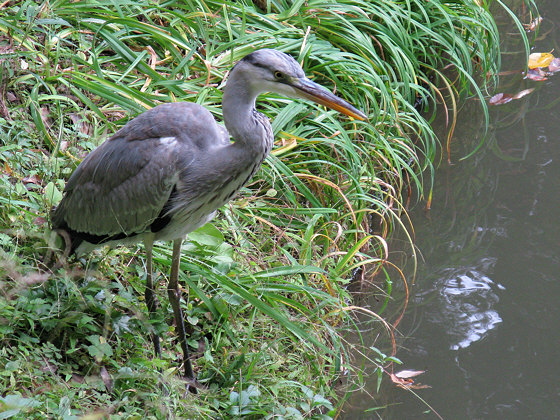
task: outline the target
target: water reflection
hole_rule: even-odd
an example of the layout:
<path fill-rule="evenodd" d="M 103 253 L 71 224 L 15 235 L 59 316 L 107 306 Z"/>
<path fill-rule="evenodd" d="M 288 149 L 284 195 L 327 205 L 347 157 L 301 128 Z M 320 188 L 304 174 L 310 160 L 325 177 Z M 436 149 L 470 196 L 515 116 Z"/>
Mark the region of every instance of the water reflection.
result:
<path fill-rule="evenodd" d="M 414 300 L 418 303 L 428 299 L 427 294 L 437 294 L 440 302 L 431 304 L 433 310 L 428 310 L 426 322 L 431 322 L 435 324 L 440 324 L 442 329 L 447 333 L 449 342 L 449 349 L 454 350 L 467 347 L 472 343 L 480 340 L 485 337 L 487 333 L 501 323 L 502 319 L 495 308 L 495 304 L 499 301 L 499 290 L 504 287 L 496 283 L 488 276 L 496 262 L 496 258 L 484 258 L 475 266 L 448 268 L 443 270 L 438 279 L 429 290 L 418 294 Z"/>
<path fill-rule="evenodd" d="M 558 350 L 560 346 L 560 304 L 560 169 L 560 74 L 527 97 L 523 110 L 493 108 L 491 136 L 484 149 L 468 160 L 449 166 L 444 164 L 437 173 L 432 210 L 426 213 L 420 204 L 412 213 L 418 248 L 422 255 L 407 315 L 399 327 L 401 348 L 397 354 L 407 369 L 428 370 L 417 380 L 432 387 L 415 391 L 421 398 L 385 382 L 380 401 L 358 394 L 350 400 L 353 409 L 343 414 L 345 419 L 415 420 L 437 418 L 419 398 L 432 405 L 444 419 L 463 420 L 536 420 L 560 418 L 560 383 L 558 379 Z M 460 144 L 477 144 L 481 131 L 474 129 L 476 117 L 463 112 L 456 133 L 456 151 L 461 157 Z M 555 14 L 560 23 L 560 10 L 556 0 L 543 3 L 544 16 Z M 549 51 L 550 38 L 559 38 L 550 33 L 536 50 Z M 388 408 L 382 412 L 365 412 L 366 408 L 377 407 L 386 403 Z M 376 390 L 375 377 L 367 389 Z"/>

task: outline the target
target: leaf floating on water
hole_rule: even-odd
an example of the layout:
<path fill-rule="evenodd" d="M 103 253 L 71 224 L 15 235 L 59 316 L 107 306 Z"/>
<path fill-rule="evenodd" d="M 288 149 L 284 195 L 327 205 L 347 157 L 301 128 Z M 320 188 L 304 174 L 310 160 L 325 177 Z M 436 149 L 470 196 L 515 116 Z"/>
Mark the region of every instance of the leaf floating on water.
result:
<path fill-rule="evenodd" d="M 393 373 L 388 373 L 393 383 L 402 388 L 407 389 L 418 389 L 429 388 L 431 386 L 413 382 L 415 381 L 411 378 L 419 375 L 425 372 L 425 371 L 404 370 L 395 374 Z"/>
<path fill-rule="evenodd" d="M 502 76 L 517 75 L 524 72 L 521 70 L 509 70 L 505 71 L 500 71 L 498 74 L 498 76 Z M 491 74 L 490 72 L 489 74 Z"/>
<path fill-rule="evenodd" d="M 414 383 L 414 380 L 413 380 L 409 378 L 401 378 L 397 376 L 393 373 L 390 373 L 389 375 L 393 383 L 400 386 L 408 386 Z"/>
<path fill-rule="evenodd" d="M 513 99 L 519 99 L 529 94 L 534 91 L 534 88 L 528 88 L 530 89 L 525 89 L 519 92 L 513 96 Z"/>
<path fill-rule="evenodd" d="M 554 73 L 560 71 L 560 58 L 554 58 L 548 67 L 548 71 Z"/>
<path fill-rule="evenodd" d="M 509 102 L 513 99 L 513 95 L 509 94 L 501 93 L 499 93 L 490 98 L 489 103 L 491 105 L 501 105 Z"/>
<path fill-rule="evenodd" d="M 534 32 L 539 26 L 543 19 L 543 18 L 539 16 L 540 17 L 535 18 L 531 23 L 523 25 L 528 32 Z"/>
<path fill-rule="evenodd" d="M 555 57 L 550 53 L 532 53 L 529 57 L 528 65 L 529 69 L 548 67 Z"/>
<path fill-rule="evenodd" d="M 547 80 L 547 73 L 545 72 L 540 68 L 537 68 L 533 69 L 529 69 L 525 77 L 534 81 L 543 81 Z"/>
<path fill-rule="evenodd" d="M 407 378 L 411 378 L 419 375 L 425 373 L 425 371 L 407 370 L 403 370 L 394 374 L 399 378 L 403 378 L 403 379 Z"/>
<path fill-rule="evenodd" d="M 525 89 L 521 91 L 514 95 L 504 93 L 500 93 L 493 96 L 489 101 L 489 105 L 501 105 L 509 102 L 515 99 L 519 99 L 533 92 L 534 88 L 528 88 L 530 89 Z"/>

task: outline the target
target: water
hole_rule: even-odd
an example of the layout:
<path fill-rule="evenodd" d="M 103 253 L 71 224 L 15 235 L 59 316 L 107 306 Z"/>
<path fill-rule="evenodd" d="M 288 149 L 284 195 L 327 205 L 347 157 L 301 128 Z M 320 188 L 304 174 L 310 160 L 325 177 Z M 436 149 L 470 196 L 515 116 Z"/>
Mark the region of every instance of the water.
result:
<path fill-rule="evenodd" d="M 497 420 L 560 419 L 560 198 L 560 72 L 547 82 L 519 82 L 503 86 L 510 94 L 530 86 L 538 89 L 527 98 L 505 107 L 492 109 L 492 124 L 486 146 L 474 157 L 462 162 L 456 159 L 478 142 L 478 118 L 467 113 L 459 114 L 462 124 L 455 135 L 455 165 L 442 164 L 437 173 L 432 210 L 426 212 L 420 204 L 411 212 L 416 234 L 416 243 L 422 255 L 415 284 L 411 289 L 410 306 L 399 328 L 401 336 L 397 357 L 403 361 L 406 369 L 427 370 L 425 374 L 414 379 L 432 388 L 415 390 L 419 397 L 386 383 L 379 399 L 370 399 L 364 394 L 351 398 L 342 418 L 376 418 L 404 420 L 438 418 L 421 399 L 434 408 L 443 419 L 465 420 L 484 419 Z M 537 43 L 536 51 L 551 51 L 559 34 L 549 20 L 560 23 L 560 12 L 556 0 L 550 0 L 539 5 L 551 31 Z M 363 414 L 366 408 L 389 404 L 385 410 Z M 375 394 L 376 381 L 373 377 L 367 387 Z"/>

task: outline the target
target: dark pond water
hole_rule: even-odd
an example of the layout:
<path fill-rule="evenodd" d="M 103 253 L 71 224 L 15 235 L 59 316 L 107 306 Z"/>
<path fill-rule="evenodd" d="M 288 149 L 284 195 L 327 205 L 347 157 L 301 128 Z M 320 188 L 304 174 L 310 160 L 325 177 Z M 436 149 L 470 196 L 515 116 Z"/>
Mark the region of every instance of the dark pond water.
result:
<path fill-rule="evenodd" d="M 560 73 L 546 81 L 539 83 L 504 77 L 500 91 L 513 93 L 531 86 L 537 89 L 526 98 L 491 110 L 491 126 L 486 138 L 486 144 L 478 154 L 464 161 L 458 159 L 480 142 L 483 130 L 479 117 L 467 111 L 460 114 L 461 124 L 454 139 L 454 165 L 443 163 L 437 171 L 432 209 L 427 213 L 420 203 L 411 213 L 416 235 L 416 244 L 421 255 L 415 285 L 411 287 L 409 308 L 399 329 L 401 335 L 397 357 L 404 362 L 404 369 L 427 370 L 416 380 L 432 388 L 415 390 L 417 396 L 388 384 L 382 388 L 381 397 L 373 399 L 365 393 L 351 397 L 343 419 L 437 419 L 422 400 L 432 406 L 443 419 L 488 419 L 495 420 L 560 419 L 560 102 Z M 560 33 L 552 22 L 560 23 L 560 4 L 552 0 L 538 5 L 545 19 L 543 26 L 547 31 L 536 44 L 534 51 L 555 51 L 560 55 L 557 43 Z M 365 409 L 388 403 L 387 409 L 363 414 Z M 375 394 L 376 381 L 372 379 L 367 387 Z M 516 65 L 514 59 L 507 67 Z"/>

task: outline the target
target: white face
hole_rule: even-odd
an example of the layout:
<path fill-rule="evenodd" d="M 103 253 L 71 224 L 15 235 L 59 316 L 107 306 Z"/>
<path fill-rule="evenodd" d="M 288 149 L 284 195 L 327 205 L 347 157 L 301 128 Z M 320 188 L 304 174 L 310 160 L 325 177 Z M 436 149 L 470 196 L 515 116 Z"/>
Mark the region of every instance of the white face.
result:
<path fill-rule="evenodd" d="M 270 72 L 266 71 L 268 79 L 259 79 L 261 80 L 257 85 L 258 93 L 271 92 L 277 93 L 286 96 L 290 98 L 303 98 L 294 87 L 290 85 L 289 81 L 284 81 L 276 79 L 277 78 L 271 79 L 270 76 Z M 264 69 L 258 69 L 262 71 Z"/>
<path fill-rule="evenodd" d="M 254 93 L 273 92 L 293 98 L 301 98 L 296 89 L 290 85 L 297 84 L 297 80 L 306 78 L 301 66 L 290 56 L 275 50 L 263 49 L 254 52 L 245 57 L 238 64 L 244 75 L 246 81 Z"/>
<path fill-rule="evenodd" d="M 308 79 L 299 64 L 291 57 L 278 51 L 264 49 L 253 52 L 240 61 L 236 67 L 236 75 L 244 80 L 243 86 L 249 89 L 253 97 L 265 92 L 274 92 L 292 98 L 311 100 L 357 119 L 364 120 L 368 117 L 350 104 L 326 89 Z"/>

